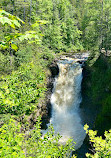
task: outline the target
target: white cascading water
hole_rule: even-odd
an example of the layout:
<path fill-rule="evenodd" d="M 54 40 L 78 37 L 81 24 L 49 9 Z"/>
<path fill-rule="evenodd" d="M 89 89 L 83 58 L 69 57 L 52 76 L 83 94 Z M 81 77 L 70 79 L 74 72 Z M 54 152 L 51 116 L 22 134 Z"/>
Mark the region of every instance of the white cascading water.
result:
<path fill-rule="evenodd" d="M 60 134 L 62 137 L 60 141 L 60 142 L 64 144 L 70 137 L 73 138 L 74 142 L 76 142 L 75 149 L 78 149 L 82 144 L 85 137 L 85 132 L 81 123 L 81 119 L 79 113 L 79 107 L 81 100 L 81 95 L 80 93 L 81 89 L 82 73 L 82 69 L 80 64 L 78 63 L 74 63 L 74 60 L 63 60 L 58 62 L 59 70 L 59 75 L 55 80 L 54 86 L 54 90 L 52 96 L 51 95 L 52 113 L 51 124 L 53 124 L 54 129 L 56 133 L 60 133 Z"/>

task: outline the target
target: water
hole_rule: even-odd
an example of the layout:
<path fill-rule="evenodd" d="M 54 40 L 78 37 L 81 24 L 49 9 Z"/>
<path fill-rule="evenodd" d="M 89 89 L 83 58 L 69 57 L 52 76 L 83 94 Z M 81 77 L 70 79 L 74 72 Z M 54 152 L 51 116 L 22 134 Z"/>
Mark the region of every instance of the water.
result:
<path fill-rule="evenodd" d="M 83 141 L 85 137 L 85 131 L 84 131 L 79 112 L 79 107 L 81 100 L 81 89 L 82 73 L 82 69 L 80 64 L 79 63 L 75 63 L 74 60 L 63 60 L 58 62 L 59 70 L 60 71 L 58 76 L 55 80 L 53 93 L 51 97 L 52 111 L 52 117 L 50 121 L 51 124 L 53 124 L 54 129 L 57 134 L 59 132 L 62 137 L 60 140 L 61 143 L 65 144 L 66 141 L 71 137 L 76 142 L 75 149 L 78 149 L 83 143 Z"/>

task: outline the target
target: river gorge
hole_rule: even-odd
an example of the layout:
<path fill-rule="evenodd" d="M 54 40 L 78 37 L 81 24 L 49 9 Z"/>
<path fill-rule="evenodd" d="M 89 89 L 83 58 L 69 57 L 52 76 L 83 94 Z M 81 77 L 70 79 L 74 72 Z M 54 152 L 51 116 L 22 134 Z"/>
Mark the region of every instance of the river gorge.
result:
<path fill-rule="evenodd" d="M 62 59 L 57 62 L 57 64 L 59 68 L 59 73 L 55 79 L 54 84 L 53 92 L 51 96 L 52 114 L 52 116 L 50 120 L 50 124 L 53 124 L 55 132 L 56 133 L 61 133 L 59 134 L 63 137 L 60 139 L 60 143 L 66 143 L 66 141 L 70 138 L 72 138 L 76 144 L 75 145 L 75 149 L 78 149 L 83 143 L 84 139 L 86 135 L 84 130 L 83 128 L 83 124 L 81 118 L 81 111 L 80 106 L 79 108 L 82 99 L 81 94 L 81 84 L 83 76 L 82 73 L 82 63 L 81 65 L 78 61 L 77 63 L 77 59 L 65 57 L 67 58 L 63 59 Z"/>

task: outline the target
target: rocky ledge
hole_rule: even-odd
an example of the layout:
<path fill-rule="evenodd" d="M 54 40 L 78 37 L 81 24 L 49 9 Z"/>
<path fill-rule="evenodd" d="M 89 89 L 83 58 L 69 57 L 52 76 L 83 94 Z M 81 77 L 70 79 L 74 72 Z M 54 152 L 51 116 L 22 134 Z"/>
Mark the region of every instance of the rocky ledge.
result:
<path fill-rule="evenodd" d="M 39 102 L 39 104 L 37 104 L 37 109 L 32 113 L 31 114 L 28 118 L 28 121 L 30 125 L 30 129 L 32 129 L 34 125 L 35 123 L 36 125 L 37 117 L 40 116 L 41 116 L 42 122 L 41 127 L 42 129 L 46 129 L 47 128 L 47 124 L 49 123 L 51 115 L 51 108 L 52 110 L 50 100 L 53 89 L 53 85 L 55 78 L 59 73 L 59 68 L 56 61 L 53 61 L 49 66 L 50 76 L 48 73 L 47 78 L 47 89 L 46 94 L 44 99 L 42 98 Z M 23 117 L 21 121 L 23 122 L 24 118 Z"/>

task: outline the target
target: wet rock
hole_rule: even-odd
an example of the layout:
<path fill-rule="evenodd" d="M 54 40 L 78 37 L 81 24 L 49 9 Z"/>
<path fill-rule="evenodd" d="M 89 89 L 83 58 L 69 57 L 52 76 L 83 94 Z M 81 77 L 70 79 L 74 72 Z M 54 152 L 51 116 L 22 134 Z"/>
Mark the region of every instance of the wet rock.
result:
<path fill-rule="evenodd" d="M 51 73 L 52 74 L 48 76 L 47 79 L 47 86 L 46 99 L 45 97 L 44 102 L 41 107 L 42 111 L 41 115 L 42 117 L 42 122 L 41 127 L 42 129 L 46 129 L 47 128 L 47 124 L 49 123 L 51 115 L 52 107 L 51 103 L 50 102 L 51 96 L 53 89 L 53 85 L 55 78 L 59 73 L 59 68 L 57 64 L 57 61 L 53 61 L 49 67 L 49 69 Z"/>
<path fill-rule="evenodd" d="M 51 74 L 53 78 L 57 76 L 59 73 L 59 68 L 56 61 L 54 61 L 50 66 L 49 68 L 51 72 Z"/>

